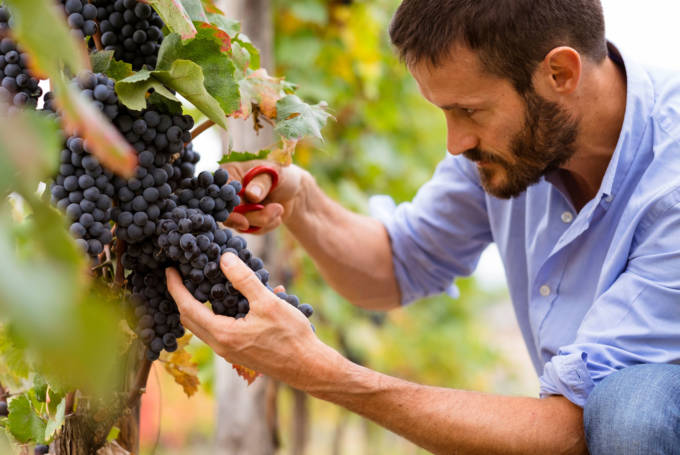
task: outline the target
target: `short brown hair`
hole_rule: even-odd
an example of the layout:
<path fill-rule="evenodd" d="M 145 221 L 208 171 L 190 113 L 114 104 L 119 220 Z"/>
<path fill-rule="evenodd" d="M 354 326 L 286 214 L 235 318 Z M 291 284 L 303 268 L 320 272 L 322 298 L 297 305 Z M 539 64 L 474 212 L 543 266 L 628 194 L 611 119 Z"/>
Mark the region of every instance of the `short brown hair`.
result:
<path fill-rule="evenodd" d="M 603 12 L 600 0 L 403 0 L 394 16 L 390 28 L 390 36 L 402 59 L 409 66 L 425 61 L 436 66 L 449 55 L 454 44 L 460 43 L 477 52 L 484 67 L 493 74 L 510 80 L 521 95 L 532 88 L 532 76 L 537 65 L 551 49 L 562 45 L 572 47 L 582 54 L 597 62 L 601 62 L 607 55 Z"/>

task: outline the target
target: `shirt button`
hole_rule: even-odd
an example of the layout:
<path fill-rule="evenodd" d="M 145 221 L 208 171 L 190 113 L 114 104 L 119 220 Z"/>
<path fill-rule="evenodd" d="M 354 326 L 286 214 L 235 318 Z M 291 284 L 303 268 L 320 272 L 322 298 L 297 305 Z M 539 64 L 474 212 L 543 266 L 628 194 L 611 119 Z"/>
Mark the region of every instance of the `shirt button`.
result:
<path fill-rule="evenodd" d="M 547 297 L 549 294 L 550 296 L 551 291 L 550 287 L 548 285 L 544 285 L 540 287 L 539 291 L 542 296 Z"/>
<path fill-rule="evenodd" d="M 565 223 L 569 223 L 573 221 L 573 216 L 571 212 L 567 211 L 564 211 L 561 216 L 561 220 Z"/>
<path fill-rule="evenodd" d="M 609 196 L 605 197 L 605 201 L 608 202 L 612 202 L 613 198 L 613 195 L 607 195 Z"/>

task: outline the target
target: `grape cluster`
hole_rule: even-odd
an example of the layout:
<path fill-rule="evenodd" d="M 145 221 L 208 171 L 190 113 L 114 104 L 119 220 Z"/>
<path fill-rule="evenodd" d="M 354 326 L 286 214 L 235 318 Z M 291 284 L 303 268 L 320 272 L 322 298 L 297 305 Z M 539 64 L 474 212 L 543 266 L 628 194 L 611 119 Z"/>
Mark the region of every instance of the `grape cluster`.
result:
<path fill-rule="evenodd" d="M 110 244 L 112 240 L 112 234 L 109 225 L 111 218 L 112 205 L 114 193 L 114 187 L 111 182 L 112 176 L 110 171 L 102 167 L 97 158 L 88 152 L 83 138 L 72 136 L 66 140 L 65 147 L 61 152 L 59 172 L 51 188 L 52 201 L 58 208 L 63 209 L 71 222 L 69 231 L 77 239 L 77 243 L 91 256 L 98 256 L 103 250 L 104 246 Z"/>
<path fill-rule="evenodd" d="M 177 264 L 185 285 L 197 300 L 204 302 L 210 300 L 213 310 L 217 314 L 226 315 L 238 318 L 245 316 L 249 309 L 248 302 L 227 280 L 221 272 L 219 261 L 222 254 L 229 252 L 239 255 L 266 285 L 270 275 L 264 268 L 261 260 L 253 256 L 246 247 L 246 242 L 242 237 L 234 236 L 226 229 L 219 229 L 213 217 L 204 213 L 199 209 L 188 208 L 181 206 L 174 209 L 159 225 L 160 231 L 156 241 L 157 245 L 163 254 L 172 262 Z"/>
<path fill-rule="evenodd" d="M 39 99 L 42 94 L 42 90 L 39 86 L 39 80 L 33 76 L 29 70 L 28 63 L 28 55 L 22 52 L 11 38 L 5 37 L 0 40 L 0 97 L 8 103 L 15 106 L 29 106 L 35 108 Z M 9 12 L 5 7 L 0 5 L 0 31 L 10 29 L 10 16 Z"/>
<path fill-rule="evenodd" d="M 224 169 L 219 169 L 213 174 L 206 171 L 201 172 L 197 177 L 183 179 L 180 185 L 180 188 L 177 193 L 179 203 L 193 209 L 199 208 L 203 213 L 212 215 L 215 220 L 219 222 L 225 221 L 229 215 L 240 202 L 240 198 L 238 195 L 241 189 L 241 184 L 237 181 L 228 182 L 228 174 Z"/>
<path fill-rule="evenodd" d="M 199 154 L 193 150 L 193 143 L 189 142 L 177 158 L 172 164 L 173 168 L 173 172 L 172 177 L 168 180 L 174 192 L 179 188 L 182 181 L 188 178 L 192 178 L 195 173 L 195 167 L 200 158 Z"/>
<path fill-rule="evenodd" d="M 203 302 L 210 301 L 213 311 L 217 314 L 239 318 L 245 317 L 249 310 L 249 302 L 226 278 L 220 270 L 220 257 L 227 252 L 235 254 L 252 269 L 263 284 L 268 285 L 269 273 L 264 267 L 263 261 L 251 253 L 244 238 L 233 234 L 230 230 L 218 228 L 215 219 L 201 209 L 179 206 L 170 213 L 165 215 L 160 224 L 156 244 L 160 251 L 159 257 L 166 257 L 170 262 L 177 264 L 185 286 L 197 300 Z M 300 310 L 308 317 L 313 313 L 312 307 L 307 304 L 301 304 L 296 296 L 280 292 L 278 296 Z M 218 170 L 215 176 L 227 173 L 223 170 Z"/>
<path fill-rule="evenodd" d="M 45 445 L 41 444 L 40 445 L 36 445 L 34 449 L 34 455 L 44 455 L 49 453 L 49 445 Z"/>
<path fill-rule="evenodd" d="M 97 158 L 88 151 L 86 142 L 80 137 L 74 135 L 67 138 L 61 153 L 59 171 L 51 188 L 52 201 L 59 208 L 65 211 L 71 222 L 70 231 L 84 251 L 94 257 L 100 254 L 106 245 L 112 242 L 111 224 L 115 191 L 112 172 L 102 167 Z M 104 75 L 86 74 L 75 80 L 85 96 L 89 97 L 104 114 L 113 120 L 118 112 L 118 99 L 113 88 L 113 81 Z M 54 111 L 52 94 L 48 93 L 45 98 L 45 109 Z"/>
<path fill-rule="evenodd" d="M 60 0 L 61 3 L 67 16 L 67 22 L 76 35 L 81 39 L 95 35 L 98 29 L 96 20 L 98 11 L 96 6 L 87 2 L 87 0 Z"/>
<path fill-rule="evenodd" d="M 115 81 L 101 74 L 86 73 L 77 78 L 77 82 L 84 95 L 93 101 L 94 105 L 110 120 L 113 121 L 118 117 L 119 111 L 119 107 L 118 98 L 114 89 Z"/>
<path fill-rule="evenodd" d="M 143 263 L 153 256 L 154 244 L 149 243 L 130 245 L 124 256 L 124 267 L 134 270 L 128 279 L 132 297 L 131 302 L 133 306 L 135 331 L 147 348 L 147 358 L 152 361 L 158 358 L 162 350 L 173 352 L 178 348 L 176 339 L 184 335 L 185 330 L 181 324 L 179 312 L 175 303 L 167 290 L 164 268 L 160 267 L 158 263 L 150 268 Z"/>
<path fill-rule="evenodd" d="M 164 36 L 162 31 L 164 24 L 159 15 L 147 4 L 137 0 L 93 0 L 93 4 L 97 7 L 97 16 L 101 33 L 101 41 L 105 50 L 114 50 L 114 58 L 130 63 L 135 71 L 146 65 L 151 68 L 155 68 L 159 49 Z"/>
<path fill-rule="evenodd" d="M 114 219 L 118 224 L 117 237 L 129 243 L 135 243 L 143 241 L 153 235 L 156 229 L 156 224 L 161 214 L 176 207 L 175 197 L 170 181 L 176 177 L 176 169 L 171 162 L 181 155 L 184 148 L 184 142 L 191 140 L 190 128 L 194 125 L 191 116 L 173 116 L 162 113 L 153 107 L 140 112 L 127 111 L 116 118 L 114 123 L 120 131 L 133 146 L 138 154 L 138 165 L 133 178 L 126 180 L 118 177 L 114 181 L 120 208 L 114 212 Z"/>
<path fill-rule="evenodd" d="M 54 203 L 72 220 L 70 231 L 90 255 L 95 256 L 111 241 L 110 221 L 114 221 L 116 241 L 126 243 L 126 250 L 121 259 L 124 268 L 131 271 L 127 278 L 127 287 L 130 292 L 130 323 L 147 348 L 146 357 L 153 362 L 163 350 L 171 352 L 178 348 L 176 339 L 184 334 L 177 307 L 166 287 L 165 271 L 166 267 L 178 267 L 185 285 L 196 299 L 203 302 L 210 301 L 215 313 L 240 319 L 249 312 L 249 303 L 222 274 L 219 263 L 222 253 L 231 252 L 239 256 L 256 274 L 262 283 L 268 286 L 269 275 L 262 261 L 249 251 L 245 239 L 217 226 L 224 221 L 240 202 L 241 183 L 237 181 L 229 182 L 229 174 L 221 168 L 213 173 L 205 171 L 195 176 L 195 165 L 199 158 L 190 141 L 193 121 L 190 116 L 172 115 L 159 106 L 150 106 L 142 111 L 133 111 L 118 103 L 112 80 L 101 74 L 89 74 L 76 78 L 79 87 L 112 122 L 137 152 L 138 164 L 133 177 L 125 179 L 102 169 L 95 157 L 88 153 L 86 143 L 76 135 L 66 139 L 59 172 L 51 189 Z M 313 307 L 299 302 L 296 296 L 278 293 L 279 297 L 297 308 L 309 318 Z M 46 109 L 53 109 L 52 96 L 46 96 Z"/>

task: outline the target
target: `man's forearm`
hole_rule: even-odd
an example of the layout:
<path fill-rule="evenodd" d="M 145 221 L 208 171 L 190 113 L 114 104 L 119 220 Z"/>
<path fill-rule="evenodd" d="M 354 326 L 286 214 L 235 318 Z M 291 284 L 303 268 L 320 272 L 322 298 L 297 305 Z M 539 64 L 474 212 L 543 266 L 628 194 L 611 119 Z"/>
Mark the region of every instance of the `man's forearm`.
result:
<path fill-rule="evenodd" d="M 334 352 L 323 354 L 324 362 L 314 374 L 315 380 L 306 385 L 305 390 L 315 397 L 337 404 L 368 418 L 436 454 L 587 454 L 582 423 L 582 409 L 560 396 L 542 399 L 523 397 L 509 397 L 419 385 L 381 374 L 351 363 Z"/>
<path fill-rule="evenodd" d="M 295 200 L 291 216 L 285 222 L 287 227 L 314 260 L 325 280 L 342 295 L 356 305 L 372 309 L 387 309 L 397 306 L 399 302 L 399 293 L 393 269 L 389 238 L 382 223 L 369 217 L 356 214 L 344 208 L 324 194 L 310 175 L 305 173 L 299 198 Z"/>

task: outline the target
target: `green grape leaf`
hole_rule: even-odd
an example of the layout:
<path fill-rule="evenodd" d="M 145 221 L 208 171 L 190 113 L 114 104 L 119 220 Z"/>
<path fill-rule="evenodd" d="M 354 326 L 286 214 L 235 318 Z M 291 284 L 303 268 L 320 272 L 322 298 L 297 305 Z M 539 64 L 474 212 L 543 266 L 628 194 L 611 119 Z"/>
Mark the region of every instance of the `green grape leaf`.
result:
<path fill-rule="evenodd" d="M 77 40 L 70 31 L 60 6 L 52 0 L 4 0 L 4 4 L 9 7 L 14 22 L 13 27 L 13 34 L 22 47 L 31 57 L 31 67 L 42 78 L 53 77 L 59 73 L 64 65 L 73 75 L 89 68 L 87 50 L 82 40 Z"/>
<path fill-rule="evenodd" d="M 26 361 L 26 354 L 23 347 L 18 346 L 11 334 L 10 330 L 4 325 L 0 324 L 0 375 L 2 382 L 6 387 L 15 388 L 20 387 L 24 379 L 28 378 L 30 370 L 29 366 Z"/>
<path fill-rule="evenodd" d="M 61 428 L 64 423 L 65 419 L 66 398 L 64 396 L 58 403 L 56 407 L 56 412 L 49 418 L 45 427 L 44 440 L 47 441 L 51 440 L 57 430 Z"/>
<path fill-rule="evenodd" d="M 179 0 L 147 0 L 144 2 L 149 4 L 154 8 L 170 31 L 174 33 L 178 33 L 183 39 L 189 39 L 196 35 L 196 29 L 189 15 Z"/>
<path fill-rule="evenodd" d="M 231 47 L 232 39 L 230 35 L 213 24 L 207 23 L 199 23 L 199 32 L 195 39 L 201 38 L 214 40 L 220 46 L 218 51 L 225 53 L 231 52 Z"/>
<path fill-rule="evenodd" d="M 222 109 L 219 102 L 205 89 L 203 73 L 201 67 L 192 61 L 180 59 L 173 62 L 169 71 L 154 71 L 154 77 L 160 80 L 167 86 L 175 90 L 184 97 L 198 109 L 218 125 L 226 129 L 226 115 Z"/>
<path fill-rule="evenodd" d="M 92 53 L 90 57 L 94 74 L 95 73 L 103 73 L 116 81 L 121 80 L 134 74 L 131 64 L 114 59 L 114 51 L 101 51 Z"/>
<path fill-rule="evenodd" d="M 277 123 L 275 129 L 280 135 L 288 139 L 299 139 L 307 135 L 322 139 L 321 129 L 326 123 L 331 114 L 326 111 L 327 106 L 324 102 L 314 105 L 310 105 L 303 102 L 300 98 L 295 95 L 288 95 L 277 101 Z"/>
<path fill-rule="evenodd" d="M 46 402 L 47 393 L 48 385 L 44 378 L 40 375 L 36 374 L 34 378 L 32 391 L 33 390 L 35 394 L 36 400 L 42 403 Z"/>
<path fill-rule="evenodd" d="M 50 398 L 50 402 L 48 405 L 48 414 L 51 416 L 55 416 L 59 411 L 58 407 L 67 395 L 66 391 L 60 391 L 53 388 L 49 388 L 48 393 Z"/>
<path fill-rule="evenodd" d="M 154 77 L 152 72 L 148 70 L 142 70 L 128 77 L 117 82 L 115 89 L 121 103 L 132 110 L 141 111 L 147 107 L 147 93 L 153 88 L 153 93 L 167 99 L 168 101 L 181 104 L 175 95 L 163 85 L 163 83 Z"/>
<path fill-rule="evenodd" d="M 207 16 L 210 23 L 216 26 L 221 30 L 227 33 L 232 38 L 239 34 L 241 30 L 241 26 L 240 22 L 234 19 L 231 19 L 219 13 L 209 13 Z"/>
<path fill-rule="evenodd" d="M 243 48 L 247 50 L 250 56 L 250 68 L 255 69 L 259 68 L 261 64 L 260 52 L 250 40 L 243 34 L 239 34 L 234 40 L 234 42 L 239 43 Z"/>
<path fill-rule="evenodd" d="M 271 151 L 267 149 L 263 149 L 257 153 L 247 152 L 240 152 L 232 151 L 222 157 L 218 162 L 218 164 L 224 164 L 232 162 L 241 162 L 253 160 L 263 160 L 267 158 Z"/>
<path fill-rule="evenodd" d="M 148 100 L 149 105 L 158 106 L 162 106 L 169 114 L 174 115 L 182 115 L 184 114 L 181 102 L 174 100 L 172 100 L 164 96 L 159 95 L 157 92 L 154 92 L 149 95 Z"/>
<path fill-rule="evenodd" d="M 10 433 L 21 443 L 27 443 L 32 441 L 40 443 L 45 441 L 45 435 L 46 423 L 35 411 L 31 405 L 27 396 L 23 394 L 12 399 L 9 403 L 9 415 L 7 419 L 7 427 Z"/>
<path fill-rule="evenodd" d="M 182 5 L 192 21 L 197 22 L 207 22 L 208 20 L 202 4 L 201 0 L 181 0 Z"/>
<path fill-rule="evenodd" d="M 253 70 L 260 68 L 260 51 L 254 46 L 249 38 L 245 34 L 241 33 L 241 24 L 236 20 L 225 17 L 222 13 L 207 13 L 208 20 L 211 24 L 227 34 L 231 39 L 233 43 L 238 42 L 241 47 L 247 50 L 250 55 L 249 58 L 250 66 Z"/>
<path fill-rule="evenodd" d="M 247 74 L 247 70 L 249 67 L 251 59 L 251 55 L 247 48 L 246 48 L 236 41 L 234 41 L 231 48 L 232 50 L 232 60 L 236 67 L 235 74 L 237 79 L 241 79 L 245 78 Z"/>
<path fill-rule="evenodd" d="M 225 47 L 231 44 L 228 36 L 222 36 L 220 31 L 212 28 L 200 27 L 196 38 L 182 42 L 177 34 L 172 34 L 165 38 L 159 53 L 157 71 L 169 71 L 177 60 L 187 60 L 200 66 L 204 81 L 205 90 L 219 103 L 224 115 L 228 115 L 239 109 L 240 94 L 238 84 L 234 78 L 235 66 L 227 54 L 230 49 Z"/>
<path fill-rule="evenodd" d="M 176 59 L 165 69 L 152 71 L 143 70 L 121 81 L 117 82 L 116 89 L 120 101 L 129 108 L 135 110 L 143 110 L 147 104 L 146 94 L 151 89 L 172 101 L 179 101 L 167 88 L 174 90 L 185 98 L 210 119 L 220 126 L 226 129 L 226 116 L 219 102 L 207 91 L 204 82 L 205 80 L 201 66 L 191 61 L 183 59 Z M 166 56 L 171 51 L 166 49 Z"/>

